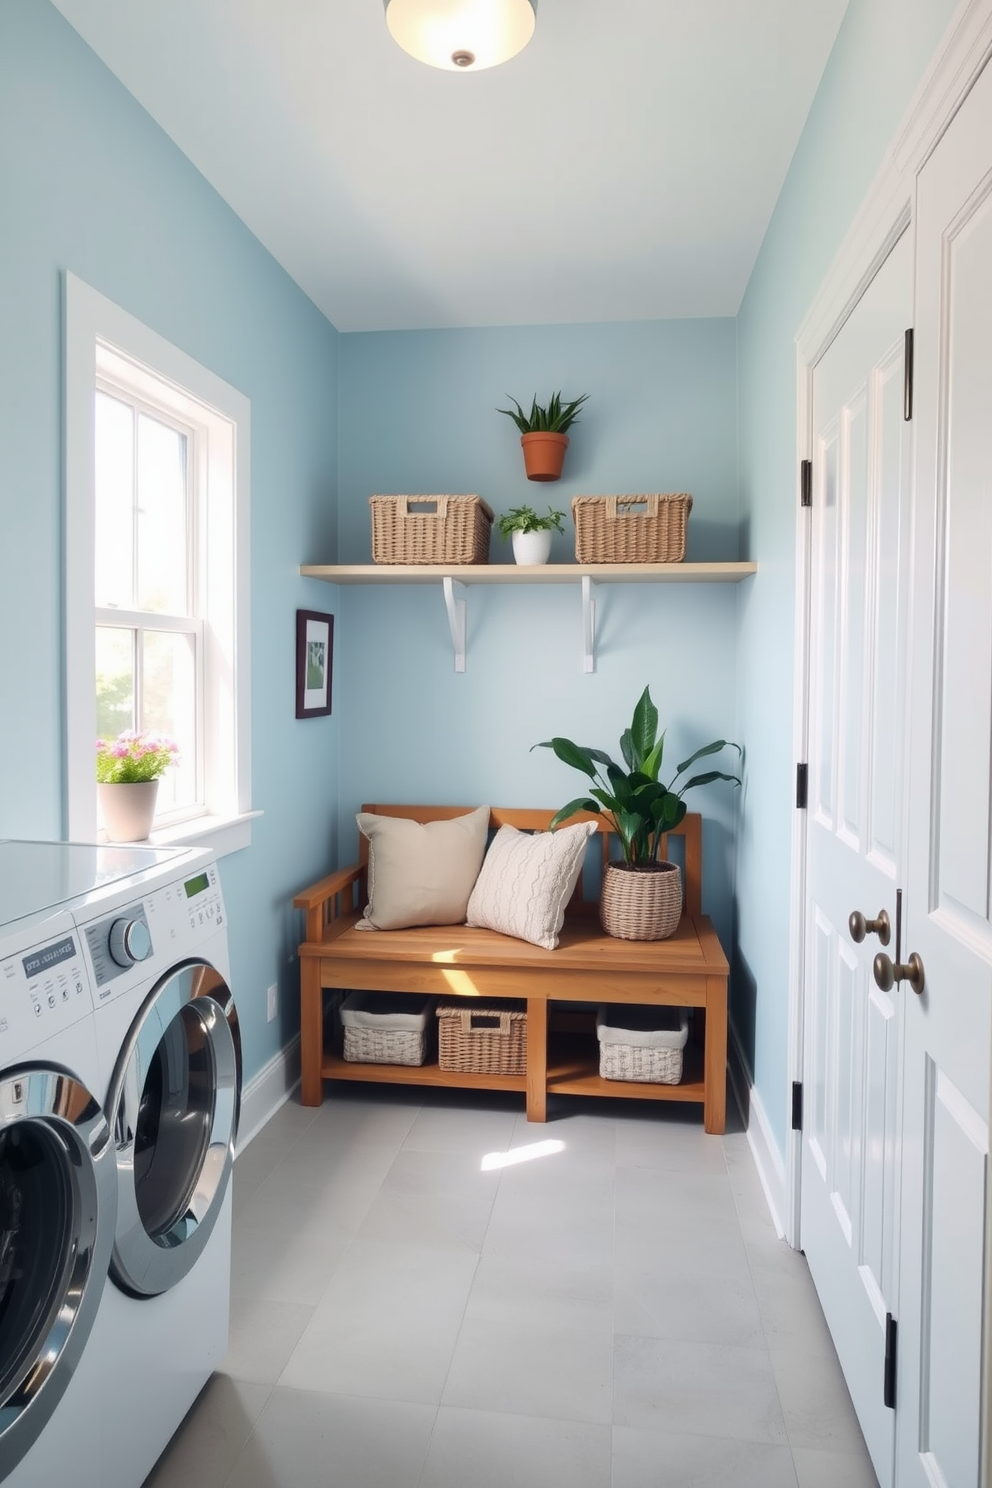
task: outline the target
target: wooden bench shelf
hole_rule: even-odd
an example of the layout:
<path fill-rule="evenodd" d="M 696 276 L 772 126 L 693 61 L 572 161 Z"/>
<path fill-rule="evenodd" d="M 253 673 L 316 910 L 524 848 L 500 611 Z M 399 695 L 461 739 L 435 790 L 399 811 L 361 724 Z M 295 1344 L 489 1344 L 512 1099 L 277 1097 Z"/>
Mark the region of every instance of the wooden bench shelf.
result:
<path fill-rule="evenodd" d="M 601 929 L 594 905 L 575 899 L 556 950 L 549 951 L 495 932 L 461 925 L 376 932 L 355 930 L 365 898 L 367 843 L 362 839 L 362 862 L 331 874 L 294 898 L 294 905 L 306 913 L 305 941 L 300 945 L 302 1101 L 308 1105 L 321 1104 L 325 1079 L 512 1091 L 525 1094 L 528 1120 L 546 1121 L 548 1094 L 702 1103 L 706 1131 L 723 1132 L 725 1123 L 728 962 L 711 923 L 701 912 L 701 825 L 699 815 L 689 813 L 675 835 L 684 839 L 684 915 L 674 935 L 661 942 L 615 940 Z M 523 1077 L 442 1071 L 435 1062 L 416 1067 L 345 1062 L 325 1026 L 326 991 L 374 990 L 428 994 L 445 998 L 519 998 L 527 1009 L 527 1068 Z M 696 1009 L 681 1082 L 675 1086 L 604 1080 L 598 1072 L 598 1048 L 592 1028 L 593 1009 L 601 1003 L 662 1004 Z M 452 819 L 470 808 L 366 805 L 363 810 L 425 822 Z M 491 828 L 509 824 L 521 830 L 547 830 L 552 811 L 492 808 Z M 604 862 L 610 846 L 605 824 L 595 819 Z M 558 1016 L 561 1003 L 587 1006 L 587 1011 Z M 574 1031 L 559 1032 L 563 1022 Z"/>
<path fill-rule="evenodd" d="M 546 1068 L 546 1087 L 549 1094 L 678 1101 L 704 1103 L 705 1093 L 702 1051 L 690 1044 L 685 1051 L 682 1080 L 675 1085 L 606 1080 L 599 1073 L 598 1052 L 583 1040 L 583 1046 L 568 1054 L 555 1046 L 549 1052 Z M 322 1079 L 469 1089 L 482 1089 L 526 1093 L 526 1076 L 475 1073 L 442 1070 L 434 1059 L 419 1066 L 380 1064 L 346 1061 L 336 1049 L 324 1053 L 321 1068 Z"/>

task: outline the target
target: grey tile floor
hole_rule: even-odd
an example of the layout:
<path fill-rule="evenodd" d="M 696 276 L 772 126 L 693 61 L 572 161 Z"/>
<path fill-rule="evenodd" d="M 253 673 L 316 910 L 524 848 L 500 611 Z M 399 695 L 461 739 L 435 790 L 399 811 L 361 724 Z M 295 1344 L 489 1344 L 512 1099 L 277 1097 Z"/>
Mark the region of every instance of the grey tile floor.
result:
<path fill-rule="evenodd" d="M 286 1104 L 236 1161 L 231 1341 L 223 1370 L 208 1383 L 149 1480 L 150 1488 L 723 1488 L 876 1488 L 876 1482 L 804 1259 L 776 1238 L 743 1132 L 706 1137 L 698 1109 L 633 1102 L 562 1102 L 546 1127 L 527 1124 L 517 1098 L 351 1084 L 336 1089 L 317 1110 Z M 562 1143 L 559 1151 L 488 1169 L 483 1158 L 548 1142 Z"/>

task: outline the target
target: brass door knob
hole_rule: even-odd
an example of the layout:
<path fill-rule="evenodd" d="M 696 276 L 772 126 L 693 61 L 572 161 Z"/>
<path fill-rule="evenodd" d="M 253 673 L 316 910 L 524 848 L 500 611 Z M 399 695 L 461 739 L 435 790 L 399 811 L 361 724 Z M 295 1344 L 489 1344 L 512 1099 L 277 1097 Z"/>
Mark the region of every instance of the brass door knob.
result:
<path fill-rule="evenodd" d="M 852 939 L 857 943 L 863 942 L 867 934 L 877 934 L 882 945 L 888 945 L 891 937 L 891 924 L 887 911 L 883 908 L 875 919 L 868 919 L 859 911 L 853 911 L 849 917 L 849 931 Z"/>
<path fill-rule="evenodd" d="M 910 955 L 907 963 L 894 963 L 885 953 L 879 953 L 873 960 L 873 976 L 878 987 L 886 993 L 896 984 L 906 980 L 916 995 L 922 994 L 925 984 L 924 966 L 918 954 L 914 952 Z"/>

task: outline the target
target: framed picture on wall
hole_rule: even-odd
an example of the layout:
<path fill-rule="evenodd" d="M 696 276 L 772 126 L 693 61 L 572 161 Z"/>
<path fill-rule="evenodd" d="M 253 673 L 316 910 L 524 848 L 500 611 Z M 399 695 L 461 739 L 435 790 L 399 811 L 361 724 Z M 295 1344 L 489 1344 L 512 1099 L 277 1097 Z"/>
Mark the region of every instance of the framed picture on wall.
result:
<path fill-rule="evenodd" d="M 334 617 L 329 614 L 307 610 L 297 610 L 296 678 L 296 718 L 302 719 L 329 715 L 332 710 L 331 696 Z"/>

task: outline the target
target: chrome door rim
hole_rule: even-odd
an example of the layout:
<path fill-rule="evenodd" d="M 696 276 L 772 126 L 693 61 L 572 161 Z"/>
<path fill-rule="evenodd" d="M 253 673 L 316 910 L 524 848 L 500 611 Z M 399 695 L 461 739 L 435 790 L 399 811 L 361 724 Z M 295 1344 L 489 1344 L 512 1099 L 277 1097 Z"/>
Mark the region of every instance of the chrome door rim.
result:
<path fill-rule="evenodd" d="M 117 1180 L 108 1122 L 94 1095 L 79 1081 L 61 1068 L 24 1065 L 6 1070 L 0 1078 L 0 1129 L 24 1122 L 44 1128 L 48 1144 L 66 1163 L 73 1200 L 65 1267 L 60 1287 L 24 1363 L 5 1387 L 0 1407 L 10 1419 L 0 1433 L 0 1481 L 23 1459 L 53 1415 L 89 1339 L 101 1299 L 111 1255 L 117 1209 Z"/>
<path fill-rule="evenodd" d="M 152 988 L 130 1030 L 118 1058 L 107 1099 L 107 1113 L 112 1126 L 118 1183 L 117 1223 L 109 1274 L 121 1289 L 137 1297 L 157 1295 L 176 1285 L 192 1269 L 207 1243 L 221 1211 L 233 1167 L 234 1148 L 240 1111 L 241 1053 L 237 1015 L 233 997 L 223 977 L 209 963 L 194 959 L 174 965 Z M 135 1143 L 141 1099 L 151 1061 L 169 1026 L 188 1008 L 198 1019 L 212 1058 L 213 1102 L 206 1148 L 198 1173 L 193 1176 L 181 1214 L 162 1235 L 150 1236 L 139 1212 L 135 1178 Z"/>

